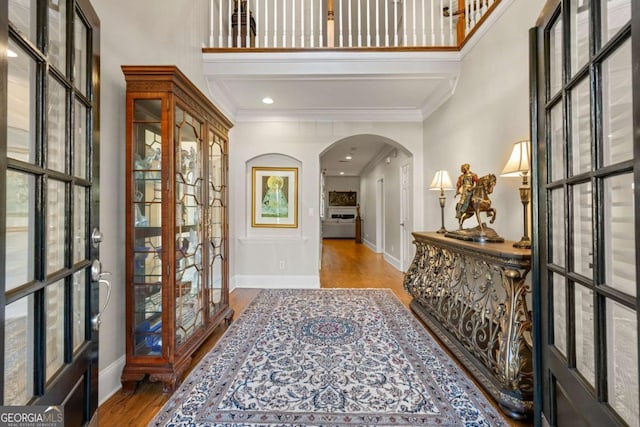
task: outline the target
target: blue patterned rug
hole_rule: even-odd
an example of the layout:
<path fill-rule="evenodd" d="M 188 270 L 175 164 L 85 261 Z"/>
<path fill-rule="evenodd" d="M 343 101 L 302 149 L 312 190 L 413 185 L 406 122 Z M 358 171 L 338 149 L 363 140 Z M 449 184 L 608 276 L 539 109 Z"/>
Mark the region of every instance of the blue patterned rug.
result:
<path fill-rule="evenodd" d="M 253 301 L 191 373 L 150 424 L 154 426 L 394 426 L 441 425 L 452 426 L 503 426 L 508 425 L 460 368 L 442 351 L 422 326 L 389 289 L 320 289 L 316 290 L 265 290 Z"/>

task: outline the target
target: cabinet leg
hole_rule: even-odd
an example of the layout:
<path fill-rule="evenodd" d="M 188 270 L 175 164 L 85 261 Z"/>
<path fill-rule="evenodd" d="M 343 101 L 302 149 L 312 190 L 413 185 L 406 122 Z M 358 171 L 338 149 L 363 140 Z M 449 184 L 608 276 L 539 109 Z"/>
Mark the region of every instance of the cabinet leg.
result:
<path fill-rule="evenodd" d="M 128 395 L 130 395 L 134 393 L 136 389 L 139 382 L 144 378 L 145 374 L 129 374 L 131 373 L 125 374 L 121 375 L 122 392 Z"/>

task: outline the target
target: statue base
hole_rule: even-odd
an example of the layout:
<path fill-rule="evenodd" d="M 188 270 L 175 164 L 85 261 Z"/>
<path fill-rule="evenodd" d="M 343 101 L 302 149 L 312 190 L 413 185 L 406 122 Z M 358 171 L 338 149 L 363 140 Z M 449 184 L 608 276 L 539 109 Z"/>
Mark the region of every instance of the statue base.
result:
<path fill-rule="evenodd" d="M 504 243 L 504 238 L 500 237 L 493 229 L 488 227 L 483 222 L 482 227 L 478 226 L 473 228 L 461 229 L 453 231 L 447 231 L 444 235 L 447 237 L 468 241 L 487 243 Z"/>

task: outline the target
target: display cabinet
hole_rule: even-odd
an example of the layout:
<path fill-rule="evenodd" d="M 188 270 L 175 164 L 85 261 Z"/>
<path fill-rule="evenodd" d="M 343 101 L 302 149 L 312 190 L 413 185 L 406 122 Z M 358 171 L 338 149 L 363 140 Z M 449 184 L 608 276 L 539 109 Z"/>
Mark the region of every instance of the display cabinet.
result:
<path fill-rule="evenodd" d="M 233 312 L 229 306 L 228 288 L 227 161 L 228 132 L 232 123 L 174 66 L 122 66 L 127 86 L 126 101 L 126 363 L 121 379 L 124 391 L 133 392 L 137 383 L 147 375 L 151 381 L 162 381 L 166 393 L 174 390 L 191 361 L 192 354 L 221 322 L 231 322 Z"/>

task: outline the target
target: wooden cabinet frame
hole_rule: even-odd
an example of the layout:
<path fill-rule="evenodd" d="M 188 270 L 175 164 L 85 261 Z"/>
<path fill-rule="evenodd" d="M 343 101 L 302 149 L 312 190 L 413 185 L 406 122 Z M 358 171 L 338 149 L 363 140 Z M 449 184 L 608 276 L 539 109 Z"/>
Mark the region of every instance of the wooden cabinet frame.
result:
<path fill-rule="evenodd" d="M 121 377 L 124 392 L 134 392 L 137 382 L 149 375 L 150 381 L 162 381 L 164 393 L 174 391 L 192 360 L 191 356 L 210 334 L 224 321 L 228 324 L 233 316 L 228 297 L 228 227 L 227 220 L 228 132 L 232 124 L 175 66 L 122 66 L 127 84 L 126 109 L 126 364 Z"/>

